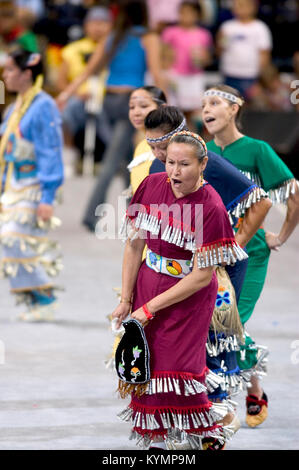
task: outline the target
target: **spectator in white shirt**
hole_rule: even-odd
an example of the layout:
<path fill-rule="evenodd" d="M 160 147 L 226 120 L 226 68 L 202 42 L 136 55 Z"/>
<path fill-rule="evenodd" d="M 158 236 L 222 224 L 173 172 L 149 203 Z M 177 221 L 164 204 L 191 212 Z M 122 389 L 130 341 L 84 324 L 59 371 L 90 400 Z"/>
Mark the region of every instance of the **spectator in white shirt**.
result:
<path fill-rule="evenodd" d="M 269 64 L 271 60 L 272 40 L 272 35 L 270 30 L 264 22 L 256 18 L 258 8 L 256 0 L 233 0 L 233 4 L 232 11 L 235 18 L 225 21 L 220 27 L 217 36 L 217 47 L 220 60 L 220 71 L 226 84 L 238 89 L 246 98 L 246 92 L 255 82 L 258 78 L 263 67 Z"/>

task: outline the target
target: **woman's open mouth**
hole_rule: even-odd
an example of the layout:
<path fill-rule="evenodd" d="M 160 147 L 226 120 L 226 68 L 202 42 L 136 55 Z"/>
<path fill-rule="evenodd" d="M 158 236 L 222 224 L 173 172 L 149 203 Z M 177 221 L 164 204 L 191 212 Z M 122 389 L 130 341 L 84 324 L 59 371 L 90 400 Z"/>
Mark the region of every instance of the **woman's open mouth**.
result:
<path fill-rule="evenodd" d="M 204 122 L 208 124 L 215 121 L 215 118 L 213 117 L 208 117 L 204 119 Z"/>
<path fill-rule="evenodd" d="M 176 186 L 180 185 L 182 182 L 183 181 L 173 178 L 172 179 L 173 185 Z"/>

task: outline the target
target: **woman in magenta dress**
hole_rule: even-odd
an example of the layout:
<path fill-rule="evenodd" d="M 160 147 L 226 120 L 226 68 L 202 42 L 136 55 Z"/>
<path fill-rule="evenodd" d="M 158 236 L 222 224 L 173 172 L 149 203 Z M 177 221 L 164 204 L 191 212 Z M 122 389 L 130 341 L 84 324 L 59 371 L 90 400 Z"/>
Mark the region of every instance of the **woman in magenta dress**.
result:
<path fill-rule="evenodd" d="M 133 423 L 133 435 L 145 448 L 158 447 L 174 449 L 185 443 L 185 448 L 202 449 L 219 442 L 223 444 L 231 433 L 230 427 L 223 425 L 222 419 L 228 413 L 228 404 L 210 402 L 207 396 L 206 381 L 206 342 L 217 293 L 217 283 L 215 268 L 218 264 L 233 264 L 238 259 L 243 259 L 248 256 L 236 243 L 226 210 L 219 195 L 203 178 L 202 174 L 208 159 L 205 143 L 199 136 L 183 130 L 172 137 L 167 150 L 166 173 L 159 173 L 148 176 L 139 186 L 127 211 L 123 231 L 128 237 L 124 254 L 122 278 L 122 297 L 119 305 L 112 314 L 113 318 L 118 318 L 117 328 L 129 314 L 143 325 L 150 352 L 150 368 L 151 376 L 144 393 L 140 393 L 137 387 L 133 390 L 130 404 L 120 417 Z M 148 248 L 146 260 L 142 262 L 142 254 L 146 242 Z"/>

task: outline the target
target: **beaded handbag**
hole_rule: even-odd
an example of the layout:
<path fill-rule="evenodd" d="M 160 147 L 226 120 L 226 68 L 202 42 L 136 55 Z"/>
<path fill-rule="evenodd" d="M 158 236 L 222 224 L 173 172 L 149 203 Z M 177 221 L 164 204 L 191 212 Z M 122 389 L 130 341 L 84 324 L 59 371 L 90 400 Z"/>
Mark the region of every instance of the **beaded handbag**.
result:
<path fill-rule="evenodd" d="M 136 319 L 130 319 L 130 320 L 123 322 L 123 324 L 125 331 L 117 347 L 115 354 L 115 366 L 117 374 L 119 378 L 119 385 L 118 389 L 122 398 L 134 391 L 138 396 L 145 392 L 147 384 L 150 379 L 150 354 L 143 326 Z"/>

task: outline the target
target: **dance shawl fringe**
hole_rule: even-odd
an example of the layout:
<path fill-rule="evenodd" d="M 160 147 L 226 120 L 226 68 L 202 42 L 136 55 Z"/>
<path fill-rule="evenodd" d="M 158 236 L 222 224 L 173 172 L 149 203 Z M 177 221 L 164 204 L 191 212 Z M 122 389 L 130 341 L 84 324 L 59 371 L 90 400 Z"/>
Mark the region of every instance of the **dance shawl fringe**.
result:
<path fill-rule="evenodd" d="M 296 186 L 299 187 L 299 181 L 294 179 L 290 179 L 285 181 L 275 188 L 270 190 L 266 192 L 272 203 L 273 204 L 286 204 L 288 199 L 290 195 L 295 193 L 296 189 Z M 245 171 L 241 172 L 249 179 L 259 186 L 262 186 L 262 184 L 258 174 L 251 172 Z"/>
<path fill-rule="evenodd" d="M 247 254 L 238 244 L 234 238 L 230 238 L 218 240 L 207 246 L 196 247 L 195 234 L 189 227 L 182 227 L 181 223 L 177 223 L 173 219 L 163 230 L 161 234 L 161 239 L 165 241 L 190 251 L 193 253 L 191 264 L 192 266 L 196 253 L 197 257 L 198 268 L 203 268 L 211 266 L 216 266 L 223 263 L 230 265 L 242 260 L 248 258 Z M 157 210 L 155 214 L 151 213 L 152 209 L 143 205 L 134 220 L 134 226 L 129 215 L 126 213 L 120 231 L 120 235 L 123 239 L 132 241 L 139 236 L 139 231 L 146 231 L 156 236 L 160 234 L 162 221 Z"/>
<path fill-rule="evenodd" d="M 260 201 L 264 198 L 269 198 L 268 194 L 262 188 L 257 186 L 254 184 L 243 196 L 242 198 L 231 205 L 228 209 L 228 213 L 231 224 L 234 225 L 234 218 L 238 218 L 243 217 L 247 209 L 251 207 L 254 204 Z"/>
<path fill-rule="evenodd" d="M 224 302 L 219 307 L 216 302 L 210 326 L 210 330 L 214 331 L 216 343 L 216 348 L 220 354 L 223 350 L 229 351 L 226 346 L 230 346 L 232 350 L 236 350 L 235 339 L 235 335 L 242 344 L 244 340 L 244 329 L 240 319 L 234 288 L 233 287 L 228 274 L 224 267 L 217 267 L 216 272 L 218 283 L 218 289 L 221 289 L 221 292 L 226 292 L 229 297 L 228 305 Z M 218 348 L 218 342 L 217 333 L 223 333 L 228 337 L 228 341 L 220 342 L 219 349 Z"/>

